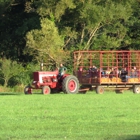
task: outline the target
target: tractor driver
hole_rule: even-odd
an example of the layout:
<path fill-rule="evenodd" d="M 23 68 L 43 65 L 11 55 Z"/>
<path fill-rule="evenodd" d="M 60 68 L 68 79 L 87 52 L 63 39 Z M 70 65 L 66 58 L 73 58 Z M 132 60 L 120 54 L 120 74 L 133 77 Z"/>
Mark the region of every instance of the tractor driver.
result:
<path fill-rule="evenodd" d="M 60 65 L 58 77 L 60 77 L 64 75 L 67 69 L 68 68 L 64 67 L 62 63 Z"/>

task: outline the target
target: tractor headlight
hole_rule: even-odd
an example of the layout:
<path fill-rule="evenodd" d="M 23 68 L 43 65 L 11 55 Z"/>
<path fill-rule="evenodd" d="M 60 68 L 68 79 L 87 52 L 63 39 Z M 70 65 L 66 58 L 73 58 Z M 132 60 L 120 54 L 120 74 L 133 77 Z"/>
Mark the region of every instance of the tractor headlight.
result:
<path fill-rule="evenodd" d="M 31 82 L 34 84 L 37 82 L 35 81 Z"/>
<path fill-rule="evenodd" d="M 57 79 L 53 79 L 53 82 L 57 82 L 58 80 Z"/>

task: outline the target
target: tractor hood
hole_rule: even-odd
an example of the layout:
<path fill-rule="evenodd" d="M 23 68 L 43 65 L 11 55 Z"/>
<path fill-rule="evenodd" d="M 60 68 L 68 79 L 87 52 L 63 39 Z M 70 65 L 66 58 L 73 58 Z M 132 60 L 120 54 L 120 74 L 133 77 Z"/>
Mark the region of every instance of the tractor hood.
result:
<path fill-rule="evenodd" d="M 57 77 L 58 73 L 58 71 L 36 71 L 38 72 L 33 72 L 34 81 L 39 81 L 40 83 L 44 82 L 42 80 L 43 77 Z"/>

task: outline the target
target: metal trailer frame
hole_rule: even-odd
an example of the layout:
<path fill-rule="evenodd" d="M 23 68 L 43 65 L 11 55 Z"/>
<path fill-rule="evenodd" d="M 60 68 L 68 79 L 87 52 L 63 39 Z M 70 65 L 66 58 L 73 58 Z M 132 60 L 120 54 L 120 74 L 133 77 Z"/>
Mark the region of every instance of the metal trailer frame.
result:
<path fill-rule="evenodd" d="M 83 87 L 90 87 L 90 89 L 95 88 L 96 88 L 96 92 L 100 94 L 104 92 L 104 87 L 115 88 L 116 90 L 120 90 L 122 91 L 125 89 L 133 89 L 134 94 L 135 93 L 140 93 L 140 51 L 130 51 L 123 50 L 119 51 L 76 51 L 73 53 L 74 57 L 74 75 L 78 78 L 79 82 L 82 86 Z M 94 66 L 98 67 L 97 68 L 95 73 L 95 71 L 91 71 L 91 68 Z M 127 71 L 127 75 L 123 75 L 124 68 Z"/>

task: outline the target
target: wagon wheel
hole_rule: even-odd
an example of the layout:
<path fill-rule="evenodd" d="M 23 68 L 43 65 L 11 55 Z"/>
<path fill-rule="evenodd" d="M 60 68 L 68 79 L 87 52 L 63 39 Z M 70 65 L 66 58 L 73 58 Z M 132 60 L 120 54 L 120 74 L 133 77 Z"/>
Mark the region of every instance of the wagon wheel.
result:
<path fill-rule="evenodd" d="M 43 86 L 42 89 L 42 94 L 46 95 L 51 93 L 51 90 L 49 86 Z"/>
<path fill-rule="evenodd" d="M 32 90 L 31 85 L 30 87 L 29 85 L 24 88 L 24 93 L 27 94 L 32 94 Z"/>
<path fill-rule="evenodd" d="M 65 78 L 64 79 L 62 83 L 62 89 L 64 93 L 72 93 L 73 94 L 78 93 L 79 89 L 79 83 L 78 79 L 74 76 L 72 75 L 70 75 Z"/>
<path fill-rule="evenodd" d="M 133 88 L 133 93 L 138 94 L 140 93 L 140 85 L 134 85 Z"/>
<path fill-rule="evenodd" d="M 101 94 L 105 93 L 104 92 L 104 87 L 100 86 L 97 86 L 96 89 L 96 93 Z"/>

